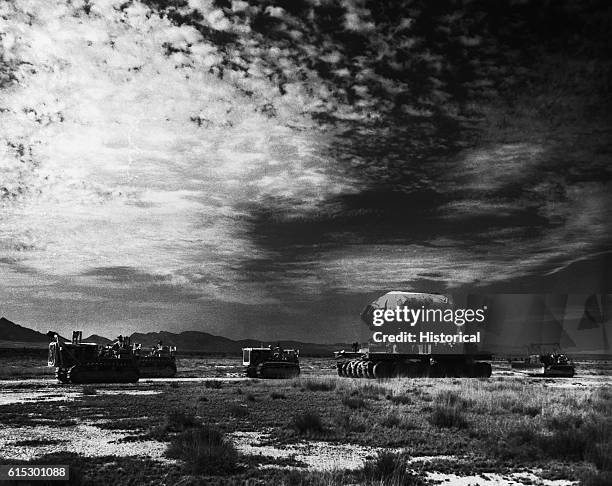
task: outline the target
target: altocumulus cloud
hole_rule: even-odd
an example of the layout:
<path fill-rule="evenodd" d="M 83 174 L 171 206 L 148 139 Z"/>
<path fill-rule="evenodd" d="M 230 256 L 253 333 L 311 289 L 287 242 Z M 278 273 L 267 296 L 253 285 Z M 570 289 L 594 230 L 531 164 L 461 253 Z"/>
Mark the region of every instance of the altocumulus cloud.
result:
<path fill-rule="evenodd" d="M 3 255 L 46 275 L 100 277 L 90 270 L 101 267 L 132 267 L 150 276 L 165 276 L 169 283 L 221 299 L 262 302 L 266 296 L 249 288 L 249 282 L 236 269 L 241 261 L 266 256 L 245 235 L 248 214 L 241 208 L 272 200 L 286 216 L 311 213 L 329 196 L 352 191 L 351 182 L 327 171 L 330 161 L 321 156 L 306 119 L 299 112 L 300 104 L 285 99 L 268 83 L 255 79 L 253 89 L 279 106 L 275 117 L 267 116 L 231 82 L 222 81 L 208 71 L 218 60 L 217 47 L 204 41 L 198 31 L 189 26 L 176 27 L 137 2 L 122 12 L 115 8 L 120 2 L 97 2 L 88 16 L 71 5 L 4 4 L 4 56 L 13 67 L 16 82 L 2 92 L 3 158 L 2 218 L 0 224 Z M 302 124 L 299 131 L 287 128 L 287 119 Z M 226 24 L 212 28 L 227 29 Z"/>

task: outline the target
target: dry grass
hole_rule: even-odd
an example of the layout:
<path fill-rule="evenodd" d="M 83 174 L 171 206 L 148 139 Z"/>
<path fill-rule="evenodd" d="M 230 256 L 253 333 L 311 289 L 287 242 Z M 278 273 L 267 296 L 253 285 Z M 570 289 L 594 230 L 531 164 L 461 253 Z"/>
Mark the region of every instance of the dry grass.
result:
<path fill-rule="evenodd" d="M 355 396 L 349 396 L 345 395 L 342 399 L 342 404 L 347 407 L 354 410 L 366 408 L 367 402 L 363 398 Z"/>
<path fill-rule="evenodd" d="M 365 432 L 371 425 L 367 419 L 360 415 L 355 414 L 352 412 L 339 412 L 334 418 L 334 422 L 336 426 L 337 430 L 341 431 L 344 435 L 352 432 L 359 433 Z"/>
<path fill-rule="evenodd" d="M 248 416 L 249 414 L 248 406 L 241 404 L 234 403 L 229 405 L 228 409 L 230 415 L 236 418 L 243 418 Z"/>
<path fill-rule="evenodd" d="M 380 452 L 375 458 L 367 461 L 362 470 L 363 478 L 370 484 L 374 484 L 388 486 L 418 486 L 426 484 L 423 480 L 409 471 L 406 459 L 403 455 L 390 452 Z"/>
<path fill-rule="evenodd" d="M 299 378 L 294 380 L 292 386 L 315 392 L 320 391 L 326 392 L 335 390 L 337 385 L 337 380 L 334 378 Z"/>
<path fill-rule="evenodd" d="M 22 379 L 48 377 L 54 376 L 54 368 L 46 366 L 46 350 L 39 355 L 33 354 L 21 355 L 17 349 L 12 354 L 4 350 L 4 354 L 0 355 L 0 380 Z"/>
<path fill-rule="evenodd" d="M 587 461 L 604 470 L 611 468 L 608 458 L 612 443 L 612 420 L 610 399 L 610 390 L 606 388 L 591 390 L 560 389 L 554 390 L 542 388 L 540 393 L 535 393 L 533 388 L 518 384 L 499 391 L 499 387 L 480 384 L 467 389 L 465 395 L 472 400 L 471 409 L 481 417 L 473 426 L 475 434 L 485 438 L 491 452 L 499 457 L 526 460 L 530 457 L 539 457 L 567 461 Z"/>
<path fill-rule="evenodd" d="M 233 444 L 224 435 L 220 430 L 209 426 L 198 426 L 184 431 L 172 439 L 166 453 L 168 457 L 182 460 L 195 473 L 222 475 L 230 474 L 235 471 L 238 459 L 238 454 Z"/>
<path fill-rule="evenodd" d="M 318 413 L 310 411 L 307 411 L 293 416 L 291 424 L 294 430 L 301 435 L 316 435 L 321 434 L 324 430 L 323 423 Z"/>
<path fill-rule="evenodd" d="M 404 415 L 400 414 L 397 410 L 392 410 L 380 416 L 378 423 L 384 427 L 392 429 L 396 428 L 403 429 L 414 429 L 415 425 L 407 419 Z"/>
<path fill-rule="evenodd" d="M 402 394 L 398 395 L 388 395 L 387 397 L 390 402 L 396 405 L 410 405 L 414 403 L 414 401 L 410 396 L 406 395 L 400 395 Z"/>
<path fill-rule="evenodd" d="M 174 433 L 181 432 L 199 425 L 200 423 L 194 415 L 185 411 L 176 409 L 169 412 L 161 421 L 158 425 L 149 429 L 147 436 L 159 440 L 166 440 L 166 439 L 170 433 Z"/>
<path fill-rule="evenodd" d="M 0 422 L 9 427 L 50 425 L 69 435 L 75 423 L 92 423 L 102 418 L 139 436 L 132 436 L 174 443 L 182 436 L 183 460 L 173 467 L 174 480 L 187 475 L 197 484 L 206 473 L 195 473 L 189 457 L 198 457 L 196 430 L 207 424 L 225 433 L 237 431 L 266 431 L 276 447 L 310 439 L 353 444 L 367 447 L 404 449 L 411 455 L 464 454 L 477 459 L 462 466 L 460 475 L 486 472 L 480 465 L 485 464 L 489 471 L 514 471 L 521 468 L 541 468 L 548 478 L 578 480 L 594 486 L 606 483 L 610 476 L 612 397 L 612 387 L 558 387 L 570 381 L 548 381 L 510 378 L 483 380 L 453 379 L 419 379 L 359 380 L 328 376 L 312 378 L 307 376 L 296 380 L 251 380 L 244 382 L 223 382 L 222 388 L 211 388 L 205 383 L 181 383 L 180 388 L 174 389 L 165 384 L 143 382 L 133 387 L 118 387 L 126 390 L 148 388 L 158 391 L 156 396 L 105 393 L 92 397 L 78 393 L 75 400 L 60 402 L 28 402 L 0 406 Z M 399 484 L 393 476 L 383 472 L 390 461 L 359 470 L 328 473 L 297 471 L 255 470 L 256 460 L 237 458 L 238 470 L 218 476 L 209 484 L 243 484 L 247 475 L 272 484 L 362 484 L 366 485 Z M 418 484 L 418 478 L 406 475 L 405 484 Z M 61 419 L 68 415 L 76 420 L 67 424 Z M 555 465 L 563 464 L 563 473 L 554 470 Z M 32 385 L 23 384 L 24 391 L 29 391 Z M 268 464 L 282 466 L 273 459 Z"/>
<path fill-rule="evenodd" d="M 452 405 L 442 404 L 440 405 L 435 405 L 430 415 L 429 420 L 432 425 L 443 428 L 454 428 L 463 429 L 468 428 L 469 425 L 465 415 L 458 405 Z"/>
<path fill-rule="evenodd" d="M 219 389 L 223 386 L 221 381 L 217 380 L 207 380 L 203 383 L 206 388 L 215 389 Z"/>
<path fill-rule="evenodd" d="M 612 483 L 612 471 L 590 471 L 585 473 L 580 483 L 581 486 L 610 486 Z"/>

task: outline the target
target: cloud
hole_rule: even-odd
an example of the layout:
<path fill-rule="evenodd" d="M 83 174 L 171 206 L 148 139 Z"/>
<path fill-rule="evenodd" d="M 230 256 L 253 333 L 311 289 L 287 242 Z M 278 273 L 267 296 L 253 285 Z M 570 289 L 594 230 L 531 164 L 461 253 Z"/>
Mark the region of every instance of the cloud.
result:
<path fill-rule="evenodd" d="M 261 289 L 254 290 L 235 269 L 242 260 L 262 258 L 266 252 L 252 244 L 245 232 L 248 222 L 247 205 L 264 205 L 273 200 L 275 209 L 290 218 L 313 213 L 326 198 L 353 190 L 350 181 L 330 171 L 331 162 L 321 155 L 314 128 L 297 132 L 285 126 L 285 119 L 263 115 L 252 98 L 207 72 L 200 56 L 189 56 L 189 66 L 179 68 L 162 47 L 170 45 L 175 50 L 186 50 L 203 39 L 191 26 L 176 27 L 140 6 L 128 9 L 129 25 L 121 22 L 121 11 L 104 7 L 99 16 L 88 19 L 88 29 L 65 8 L 17 3 L 10 14 L 16 20 L 22 8 L 38 19 L 30 26 L 13 24 L 11 30 L 23 28 L 22 38 L 7 45 L 10 54 L 37 65 L 37 71 L 19 75 L 18 83 L 2 94 L 2 124 L 11 127 L 4 135 L 7 176 L 4 180 L 3 216 L 0 222 L 5 254 L 44 274 L 63 276 L 80 275 L 98 279 L 110 276 L 96 274 L 98 268 L 116 269 L 110 274 L 116 282 L 122 269 L 134 268 L 149 280 L 166 279 L 207 296 L 232 300 L 269 299 Z M 218 10 L 208 15 L 219 29 L 221 15 Z"/>
<path fill-rule="evenodd" d="M 432 20 L 420 6 L 401 13 L 347 0 L 340 7 L 299 3 L 282 10 L 232 2 L 233 13 L 204 0 L 158 10 L 137 2 L 96 1 L 86 10 L 83 3 L 32 3 L 25 0 L 0 4 L 3 58 L 10 75 L 0 91 L 0 177 L 0 265 L 6 272 L 6 301 L 68 302 L 78 299 L 93 313 L 102 302 L 121 302 L 132 323 L 140 308 L 157 309 L 160 301 L 174 309 L 196 326 L 199 307 L 219 302 L 237 306 L 245 315 L 259 305 L 259 320 L 270 305 L 288 312 L 298 303 L 337 294 L 347 295 L 391 288 L 445 287 L 518 278 L 601 250 L 609 243 L 610 197 L 605 141 L 580 143 L 560 130 L 553 138 L 532 128 L 553 125 L 532 107 L 513 101 L 532 123 L 517 130 L 506 107 L 489 101 L 498 85 L 510 90 L 520 67 L 508 62 L 495 37 L 468 11 Z M 496 138 L 495 126 L 482 128 L 489 119 L 511 127 Z M 507 24 L 499 38 L 511 38 L 521 26 Z M 438 42 L 431 42 L 428 33 L 434 26 Z M 116 320 L 119 311 L 106 309 Z"/>

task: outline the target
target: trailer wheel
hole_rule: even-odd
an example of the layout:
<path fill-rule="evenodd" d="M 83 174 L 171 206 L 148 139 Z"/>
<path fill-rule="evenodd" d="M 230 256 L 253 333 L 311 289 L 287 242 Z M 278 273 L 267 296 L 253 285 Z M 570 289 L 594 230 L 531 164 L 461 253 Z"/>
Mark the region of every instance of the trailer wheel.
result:
<path fill-rule="evenodd" d="M 346 361 L 348 362 L 344 362 L 342 366 L 342 376 L 345 377 L 349 377 L 348 370 L 348 366 L 349 368 L 350 361 Z"/>
<path fill-rule="evenodd" d="M 364 365 L 364 371 L 365 377 L 371 379 L 375 377 L 373 371 L 374 367 L 374 363 L 370 361 L 367 361 Z"/>
<path fill-rule="evenodd" d="M 404 363 L 398 362 L 393 365 L 392 372 L 392 377 L 403 377 L 407 375 L 407 371 L 406 366 Z"/>
<path fill-rule="evenodd" d="M 383 361 L 375 363 L 373 371 L 375 378 L 379 379 L 384 378 L 390 378 L 392 374 L 392 369 L 390 365 Z"/>
<path fill-rule="evenodd" d="M 423 373 L 421 370 L 421 365 L 418 363 L 410 362 L 405 365 L 404 374 L 405 377 L 416 378 L 414 377 L 419 377 L 423 375 Z"/>
<path fill-rule="evenodd" d="M 355 367 L 356 375 L 359 378 L 364 378 L 365 376 L 365 366 L 364 368 L 365 363 L 362 361 L 358 361 Z"/>
<path fill-rule="evenodd" d="M 479 362 L 475 364 L 474 368 L 475 376 L 479 377 L 483 377 L 487 378 L 491 377 L 492 373 L 492 368 L 490 364 L 491 363 Z"/>
<path fill-rule="evenodd" d="M 360 362 L 356 360 L 355 359 L 352 363 L 352 377 L 355 378 L 359 378 L 359 372 L 358 367 L 359 369 Z"/>
<path fill-rule="evenodd" d="M 460 378 L 466 376 L 466 372 L 464 364 L 455 362 L 454 363 L 450 363 L 447 367 L 447 371 L 446 376 L 456 378 Z"/>
<path fill-rule="evenodd" d="M 351 375 L 351 371 L 352 361 L 349 360 L 346 364 L 343 369 L 344 373 L 344 376 L 349 378 L 353 375 Z"/>
<path fill-rule="evenodd" d="M 434 363 L 429 367 L 429 371 L 428 376 L 434 378 L 441 378 L 446 376 L 447 372 L 446 368 L 443 363 L 437 362 L 435 363 Z"/>
<path fill-rule="evenodd" d="M 347 365 L 346 368 L 346 376 L 350 378 L 351 378 L 355 375 L 353 374 L 354 368 L 354 364 L 355 364 L 353 360 L 350 360 Z"/>
<path fill-rule="evenodd" d="M 384 373 L 383 375 L 384 367 L 384 363 L 380 362 L 378 362 L 374 364 L 373 369 L 373 374 L 374 378 L 379 379 L 384 378 Z"/>

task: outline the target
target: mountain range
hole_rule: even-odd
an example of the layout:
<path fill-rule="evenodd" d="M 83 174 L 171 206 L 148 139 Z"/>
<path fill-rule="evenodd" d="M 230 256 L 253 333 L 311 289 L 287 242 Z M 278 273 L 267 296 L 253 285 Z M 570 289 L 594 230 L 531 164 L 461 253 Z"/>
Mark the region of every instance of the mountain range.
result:
<path fill-rule="evenodd" d="M 9 341 L 33 343 L 42 342 L 47 342 L 48 338 L 46 335 L 28 328 L 18 325 L 2 316 L 0 319 L 0 341 Z"/>
<path fill-rule="evenodd" d="M 187 331 L 179 333 L 161 332 L 134 333 L 130 336 L 131 342 L 140 344 L 145 348 L 155 346 L 161 341 L 164 345 L 176 346 L 179 352 L 196 353 L 240 353 L 243 347 L 253 347 L 266 346 L 273 343 L 250 339 L 236 341 L 228 338 L 198 331 Z M 0 320 L 0 347 L 46 347 L 49 341 L 47 335 L 19 325 L 3 317 Z M 317 355 L 331 355 L 335 350 L 351 348 L 346 344 L 328 344 L 306 343 L 295 341 L 279 341 L 284 348 L 299 349 L 302 354 Z M 83 342 L 92 342 L 102 345 L 112 344 L 112 340 L 103 336 L 94 334 L 84 338 Z"/>

